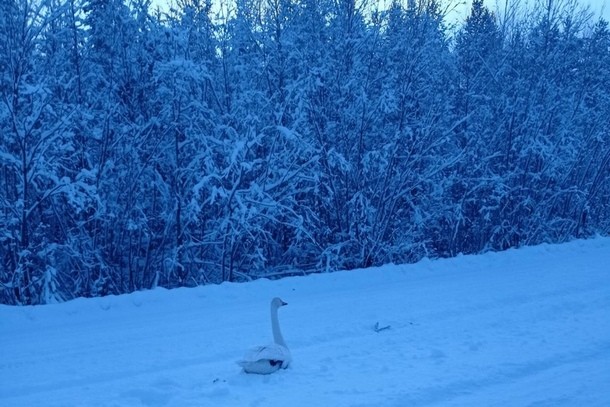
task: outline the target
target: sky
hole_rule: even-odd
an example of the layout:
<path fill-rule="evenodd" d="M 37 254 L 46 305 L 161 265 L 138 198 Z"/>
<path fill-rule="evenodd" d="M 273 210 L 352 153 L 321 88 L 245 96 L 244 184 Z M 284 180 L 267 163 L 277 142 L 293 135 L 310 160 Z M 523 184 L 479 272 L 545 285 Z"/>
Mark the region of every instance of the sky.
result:
<path fill-rule="evenodd" d="M 601 0 L 593 0 L 589 3 L 594 13 L 598 13 L 602 16 L 607 20 L 610 20 L 610 3 L 609 1 Z"/>
<path fill-rule="evenodd" d="M 610 0 L 563 0 L 566 1 L 574 1 L 585 6 L 589 6 L 595 21 L 599 16 L 603 17 L 608 21 L 610 21 Z M 461 3 L 457 8 L 458 19 L 464 19 L 466 16 L 473 0 L 458 0 L 457 2 Z M 498 4 L 505 4 L 505 0 L 485 0 L 485 3 L 490 9 L 495 10 L 498 8 Z M 153 0 L 153 4 L 159 5 L 162 9 L 169 7 L 167 6 L 174 0 Z M 536 1 L 544 1 L 542 0 L 523 0 L 523 4 L 535 4 Z M 373 1 L 378 1 L 390 4 L 391 0 L 370 0 Z M 213 4 L 218 2 L 221 0 L 212 0 Z M 443 2 L 447 2 L 447 0 L 442 0 Z M 454 2 L 456 0 L 449 0 Z"/>
<path fill-rule="evenodd" d="M 590 10 L 593 14 L 594 20 L 597 20 L 600 16 L 605 18 L 608 21 L 610 21 L 610 0 L 558 0 L 567 3 L 574 1 L 574 3 L 590 7 Z M 490 9 L 495 10 L 499 8 L 498 4 L 502 5 L 505 4 L 506 0 L 485 0 L 485 3 Z M 521 0 L 521 3 L 527 6 L 532 6 L 539 2 L 547 2 L 544 0 Z M 470 9 L 471 0 L 465 0 L 464 8 L 466 12 Z M 518 2 L 520 0 L 512 0 L 511 3 Z"/>

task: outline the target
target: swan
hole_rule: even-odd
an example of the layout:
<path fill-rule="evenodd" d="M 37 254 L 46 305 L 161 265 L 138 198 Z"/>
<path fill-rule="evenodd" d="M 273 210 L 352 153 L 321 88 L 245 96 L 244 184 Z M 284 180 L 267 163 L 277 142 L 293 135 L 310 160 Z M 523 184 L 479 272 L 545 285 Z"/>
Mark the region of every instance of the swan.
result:
<path fill-rule="evenodd" d="M 278 318 L 278 309 L 288 304 L 276 296 L 271 302 L 271 321 L 274 343 L 268 345 L 256 347 L 247 352 L 243 359 L 237 362 L 243 369 L 246 373 L 263 374 L 269 374 L 281 369 L 286 369 L 289 365 L 291 361 L 291 354 L 287 347 L 280 330 Z"/>

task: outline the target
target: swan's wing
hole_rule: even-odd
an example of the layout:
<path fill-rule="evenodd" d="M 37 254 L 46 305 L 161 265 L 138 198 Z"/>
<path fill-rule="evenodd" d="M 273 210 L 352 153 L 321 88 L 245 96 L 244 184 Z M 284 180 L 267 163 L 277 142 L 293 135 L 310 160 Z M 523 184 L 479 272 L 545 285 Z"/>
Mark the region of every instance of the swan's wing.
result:
<path fill-rule="evenodd" d="M 269 344 L 271 345 L 260 346 L 253 348 L 247 352 L 243 359 L 243 362 L 254 362 L 262 360 L 278 361 L 283 363 L 282 365 L 289 363 L 291 359 L 291 355 L 289 351 L 286 347 L 276 344 Z"/>
<path fill-rule="evenodd" d="M 275 372 L 281 368 L 284 369 L 288 367 L 291 361 L 291 356 L 289 350 L 283 346 L 275 344 L 270 344 L 272 345 L 261 346 L 251 349 L 244 357 L 244 359 L 237 362 L 247 373 L 268 374 Z"/>
<path fill-rule="evenodd" d="M 278 361 L 273 361 L 265 359 L 262 359 L 257 361 L 239 361 L 237 362 L 243 369 L 246 373 L 263 374 L 270 374 L 279 370 L 283 366 L 282 362 Z"/>

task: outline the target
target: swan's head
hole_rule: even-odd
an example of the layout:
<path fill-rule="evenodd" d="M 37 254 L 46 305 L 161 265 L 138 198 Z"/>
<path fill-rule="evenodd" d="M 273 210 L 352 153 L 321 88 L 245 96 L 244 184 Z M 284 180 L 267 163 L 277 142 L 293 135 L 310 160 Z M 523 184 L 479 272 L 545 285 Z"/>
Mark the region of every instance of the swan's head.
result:
<path fill-rule="evenodd" d="M 271 305 L 274 308 L 279 308 L 288 304 L 278 297 L 277 297 L 272 300 Z"/>

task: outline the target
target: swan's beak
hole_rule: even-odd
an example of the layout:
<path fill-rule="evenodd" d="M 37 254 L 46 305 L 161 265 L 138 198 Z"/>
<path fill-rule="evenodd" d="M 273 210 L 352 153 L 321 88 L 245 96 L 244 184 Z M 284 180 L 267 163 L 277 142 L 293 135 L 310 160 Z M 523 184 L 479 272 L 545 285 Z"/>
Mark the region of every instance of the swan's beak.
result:
<path fill-rule="evenodd" d="M 282 301 L 281 305 L 284 306 L 289 304 L 287 303 L 283 301 Z"/>

